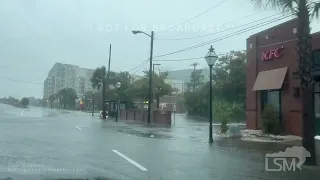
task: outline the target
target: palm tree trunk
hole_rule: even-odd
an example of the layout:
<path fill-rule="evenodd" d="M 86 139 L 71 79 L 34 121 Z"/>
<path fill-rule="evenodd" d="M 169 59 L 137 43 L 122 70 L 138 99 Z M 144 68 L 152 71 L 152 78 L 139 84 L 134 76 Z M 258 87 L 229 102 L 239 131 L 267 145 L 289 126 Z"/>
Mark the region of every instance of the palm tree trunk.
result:
<path fill-rule="evenodd" d="M 311 157 L 307 157 L 306 161 L 306 165 L 316 165 L 315 144 L 314 135 L 315 137 L 315 122 L 313 104 L 309 102 L 313 102 L 313 86 L 310 74 L 312 66 L 311 54 L 312 48 L 310 32 L 310 27 L 309 12 L 306 0 L 300 0 L 299 2 L 297 15 L 298 19 L 298 29 L 297 33 L 298 43 L 298 47 L 297 51 L 298 55 L 299 73 L 302 98 L 301 97 L 302 104 L 301 113 L 302 117 L 303 145 L 305 149 L 311 153 Z"/>
<path fill-rule="evenodd" d="M 103 110 L 103 114 L 102 112 L 103 119 L 106 119 L 106 107 L 105 103 L 106 95 L 106 83 L 104 80 L 102 87 L 102 98 L 103 100 L 102 104 Z"/>
<path fill-rule="evenodd" d="M 157 104 L 157 108 L 160 108 L 160 96 L 157 96 L 156 98 Z"/>

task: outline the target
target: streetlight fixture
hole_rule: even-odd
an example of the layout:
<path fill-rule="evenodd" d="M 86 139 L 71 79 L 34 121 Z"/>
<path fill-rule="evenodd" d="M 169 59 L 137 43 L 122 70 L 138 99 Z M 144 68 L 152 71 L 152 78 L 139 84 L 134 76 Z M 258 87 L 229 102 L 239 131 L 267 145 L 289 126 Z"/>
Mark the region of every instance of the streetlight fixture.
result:
<path fill-rule="evenodd" d="M 120 91 L 119 91 L 121 87 L 121 82 L 117 82 L 116 86 L 118 90 L 118 96 L 117 109 L 116 122 L 118 121 L 118 117 L 120 112 L 119 108 L 120 110 Z"/>
<path fill-rule="evenodd" d="M 218 59 L 218 57 L 216 53 L 215 54 L 214 49 L 211 44 L 209 51 L 205 57 L 205 58 L 210 69 L 210 94 L 209 109 L 210 107 L 209 113 L 210 111 L 209 118 L 210 123 L 209 128 L 209 142 L 211 143 L 213 142 L 212 121 L 212 71 L 213 67 Z"/>
<path fill-rule="evenodd" d="M 151 31 L 151 35 L 148 34 L 142 31 L 138 30 L 133 30 L 132 33 L 135 34 L 141 34 L 141 33 L 146 35 L 150 37 L 151 39 L 150 58 L 148 59 L 150 59 L 149 76 L 149 90 L 148 95 L 149 93 L 148 104 L 148 122 L 150 125 L 151 119 L 151 106 L 153 101 L 152 92 L 152 65 L 153 49 L 154 32 L 155 31 Z"/>

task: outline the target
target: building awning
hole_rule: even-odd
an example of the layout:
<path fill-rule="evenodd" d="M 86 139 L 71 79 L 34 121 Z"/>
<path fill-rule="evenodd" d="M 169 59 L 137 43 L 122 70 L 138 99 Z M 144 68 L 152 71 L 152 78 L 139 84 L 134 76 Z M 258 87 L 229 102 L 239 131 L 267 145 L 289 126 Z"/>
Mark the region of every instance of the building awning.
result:
<path fill-rule="evenodd" d="M 256 79 L 255 83 L 253 87 L 253 91 L 268 90 L 281 89 L 288 68 L 286 67 L 284 68 L 282 68 L 265 71 L 259 72 L 259 73 Z"/>

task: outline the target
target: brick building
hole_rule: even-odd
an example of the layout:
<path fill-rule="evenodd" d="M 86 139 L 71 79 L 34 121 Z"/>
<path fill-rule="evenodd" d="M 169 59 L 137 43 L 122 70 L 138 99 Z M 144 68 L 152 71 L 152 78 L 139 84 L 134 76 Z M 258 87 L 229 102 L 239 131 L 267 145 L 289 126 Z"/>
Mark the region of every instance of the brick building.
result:
<path fill-rule="evenodd" d="M 295 19 L 250 36 L 247 40 L 247 75 L 246 82 L 247 86 L 246 109 L 246 123 L 248 129 L 260 129 L 262 124 L 260 119 L 262 110 L 266 104 L 272 104 L 276 109 L 279 114 L 279 118 L 283 125 L 285 133 L 301 136 L 302 132 L 301 106 L 300 93 L 300 81 L 294 74 L 297 70 L 298 65 L 297 61 L 296 44 L 297 20 Z M 315 107 L 316 129 L 318 135 L 320 135 L 320 82 L 316 82 L 315 86 L 314 103 Z M 313 59 L 315 67 L 320 66 L 320 32 L 312 34 Z"/>

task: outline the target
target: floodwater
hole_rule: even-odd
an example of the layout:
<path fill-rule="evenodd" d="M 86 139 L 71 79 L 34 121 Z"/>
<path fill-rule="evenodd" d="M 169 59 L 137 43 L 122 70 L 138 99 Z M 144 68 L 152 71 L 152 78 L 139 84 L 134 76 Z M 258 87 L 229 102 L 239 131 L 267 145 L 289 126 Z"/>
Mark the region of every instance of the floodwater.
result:
<path fill-rule="evenodd" d="M 208 144 L 208 123 L 186 118 L 184 115 L 176 115 L 176 120 L 171 127 L 149 126 L 121 122 L 101 121 L 98 116 L 92 117 L 90 113 L 73 112 L 31 107 L 29 112 L 25 112 L 21 109 L 5 105 L 0 105 L 0 151 L 0 178 L 25 179 L 35 180 L 40 179 L 82 179 L 137 180 L 163 180 L 180 179 L 223 180 L 227 179 L 234 180 L 287 180 L 308 178 L 308 180 L 319 179 L 320 175 L 319 169 L 313 168 L 308 168 L 294 172 L 266 172 L 265 167 L 265 153 L 282 151 L 288 146 L 283 144 L 248 142 L 242 141 L 237 134 L 244 126 L 239 124 L 232 124 L 236 135 L 232 138 L 222 138 L 216 135 L 212 144 Z M 218 128 L 218 122 L 214 127 L 214 133 Z"/>

